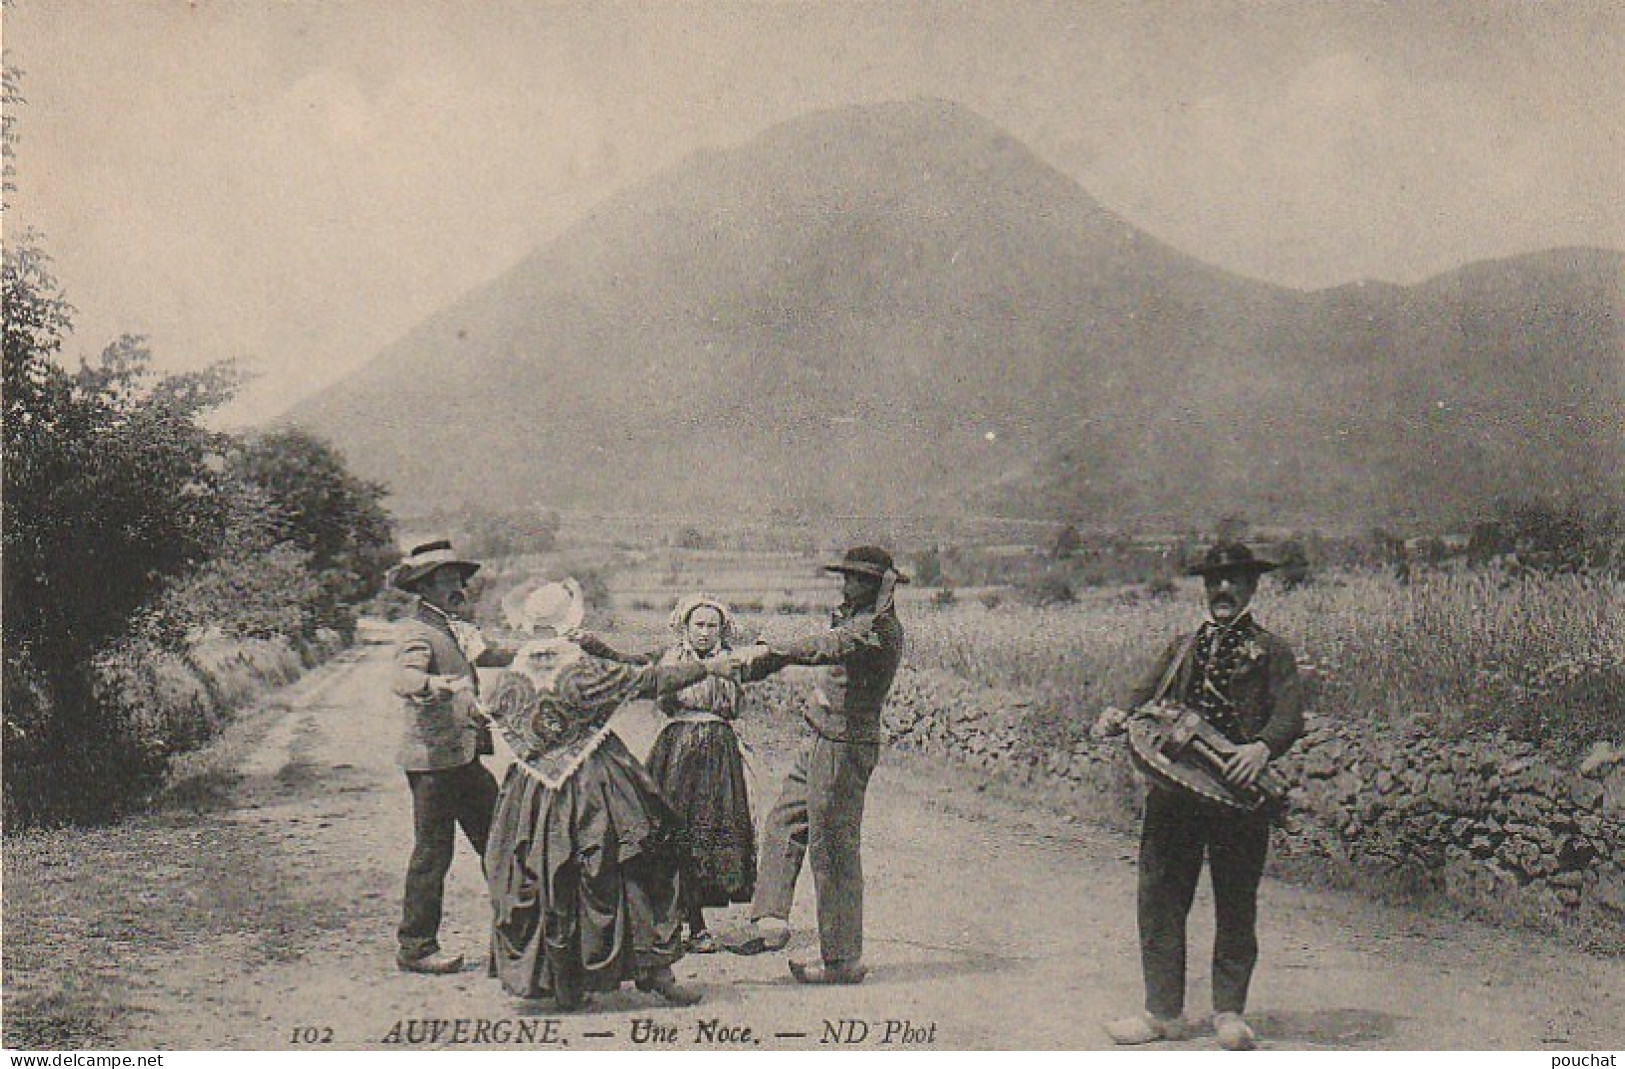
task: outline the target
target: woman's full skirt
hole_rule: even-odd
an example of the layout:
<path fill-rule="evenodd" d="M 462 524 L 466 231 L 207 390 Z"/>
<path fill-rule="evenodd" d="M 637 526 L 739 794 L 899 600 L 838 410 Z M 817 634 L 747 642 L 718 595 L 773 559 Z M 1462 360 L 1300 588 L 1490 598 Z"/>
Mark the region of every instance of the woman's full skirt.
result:
<path fill-rule="evenodd" d="M 611 732 L 562 787 L 551 790 L 516 763 L 509 770 L 498 800 L 484 864 L 494 906 L 490 969 L 509 994 L 527 999 L 588 990 L 605 991 L 676 961 L 682 955 L 680 886 L 681 824 L 659 795 L 658 786 L 616 735 Z"/>
<path fill-rule="evenodd" d="M 756 869 L 755 837 L 740 746 L 732 726 L 723 720 L 678 721 L 666 725 L 650 753 L 647 765 L 663 796 L 684 825 L 689 855 L 684 873 L 685 891 L 696 906 L 716 907 L 752 900 Z"/>

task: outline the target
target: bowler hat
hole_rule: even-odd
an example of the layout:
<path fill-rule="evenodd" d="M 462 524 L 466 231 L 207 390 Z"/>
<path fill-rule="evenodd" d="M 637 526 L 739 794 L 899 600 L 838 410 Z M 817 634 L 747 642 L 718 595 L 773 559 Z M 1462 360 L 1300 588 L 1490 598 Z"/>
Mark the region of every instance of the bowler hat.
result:
<path fill-rule="evenodd" d="M 1248 546 L 1238 541 L 1227 541 L 1214 544 L 1208 549 L 1199 563 L 1190 566 L 1187 574 L 1203 576 L 1218 574 L 1242 572 L 1256 575 L 1277 569 L 1280 565 L 1256 557 Z"/>
<path fill-rule="evenodd" d="M 897 570 L 890 553 L 878 546 L 857 546 L 847 550 L 841 561 L 825 565 L 825 570 L 839 573 L 854 574 L 876 579 L 882 579 L 887 573 L 891 573 L 898 584 L 906 584 L 911 580 Z"/>
<path fill-rule="evenodd" d="M 449 540 L 442 539 L 421 544 L 413 548 L 406 556 L 389 574 L 390 584 L 401 590 L 412 591 L 433 572 L 443 567 L 455 568 L 461 571 L 465 580 L 477 572 L 481 567 L 479 563 L 459 558 L 453 551 Z"/>

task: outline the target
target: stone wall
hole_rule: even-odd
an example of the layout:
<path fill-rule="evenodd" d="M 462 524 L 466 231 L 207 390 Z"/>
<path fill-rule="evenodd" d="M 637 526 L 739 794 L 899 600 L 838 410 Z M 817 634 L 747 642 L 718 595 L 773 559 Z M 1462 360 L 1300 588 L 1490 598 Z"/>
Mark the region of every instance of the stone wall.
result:
<path fill-rule="evenodd" d="M 1309 867 L 1345 884 L 1428 888 L 1491 919 L 1584 931 L 1607 930 L 1615 947 L 1625 933 L 1625 749 L 1600 743 L 1578 768 L 1558 768 L 1526 744 L 1500 737 L 1448 743 L 1414 731 L 1392 734 L 1363 724 L 1335 723 L 1311 715 L 1305 736 L 1277 767 L 1291 785 L 1290 813 L 1276 839 L 1277 860 Z M 1141 788 L 1119 741 L 1092 742 L 1083 730 L 1097 710 L 1077 710 L 1079 742 L 1034 744 L 1030 704 L 1021 694 L 976 686 L 948 673 L 903 669 L 886 710 L 887 727 L 894 746 L 945 756 L 1015 781 L 1033 785 L 1092 820 L 1123 829 L 1135 825 Z"/>

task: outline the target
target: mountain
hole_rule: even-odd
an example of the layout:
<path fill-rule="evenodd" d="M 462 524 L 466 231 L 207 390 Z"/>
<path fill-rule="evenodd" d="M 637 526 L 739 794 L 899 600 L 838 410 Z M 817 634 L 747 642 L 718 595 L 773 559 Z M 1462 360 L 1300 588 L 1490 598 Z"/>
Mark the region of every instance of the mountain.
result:
<path fill-rule="evenodd" d="M 1451 524 L 1500 494 L 1618 495 L 1625 450 L 1625 255 L 1577 248 L 1470 266 L 1413 287 L 1366 283 L 1306 294 L 1240 277 L 1188 257 L 1129 225 L 997 127 L 956 104 L 914 101 L 820 112 L 785 123 L 736 148 L 706 151 L 612 200 L 497 279 L 430 317 L 336 388 L 295 409 L 288 418 L 334 440 L 362 474 L 388 482 L 403 506 L 558 507 L 716 515 L 992 513 L 1114 522 L 1201 524 L 1232 511 L 1270 522 Z"/>

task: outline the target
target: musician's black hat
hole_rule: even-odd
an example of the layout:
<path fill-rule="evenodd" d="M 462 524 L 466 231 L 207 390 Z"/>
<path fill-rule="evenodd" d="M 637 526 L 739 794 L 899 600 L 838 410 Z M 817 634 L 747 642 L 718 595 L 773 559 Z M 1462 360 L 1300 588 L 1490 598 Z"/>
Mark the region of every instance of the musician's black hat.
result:
<path fill-rule="evenodd" d="M 1189 567 L 1188 574 L 1202 576 L 1235 573 L 1248 573 L 1255 576 L 1279 568 L 1278 564 L 1257 557 L 1247 545 L 1238 541 L 1225 541 L 1214 544 L 1207 550 L 1201 561 Z"/>

